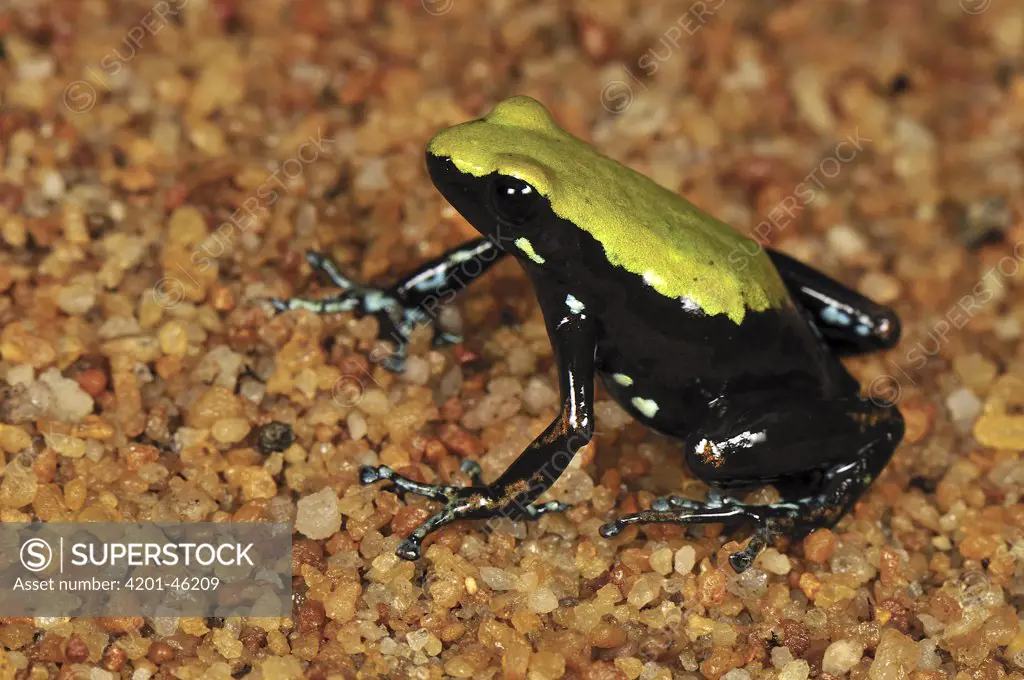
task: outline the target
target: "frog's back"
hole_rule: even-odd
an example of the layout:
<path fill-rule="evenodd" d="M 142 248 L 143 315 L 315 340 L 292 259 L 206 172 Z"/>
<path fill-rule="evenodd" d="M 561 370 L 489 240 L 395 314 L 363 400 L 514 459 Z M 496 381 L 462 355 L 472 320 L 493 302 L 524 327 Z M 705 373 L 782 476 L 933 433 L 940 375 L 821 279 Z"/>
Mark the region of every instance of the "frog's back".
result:
<path fill-rule="evenodd" d="M 591 235 L 603 248 L 606 261 L 638 276 L 657 293 L 695 307 L 708 315 L 724 315 L 738 325 L 747 313 L 780 307 L 788 299 L 785 287 L 766 254 L 755 243 L 648 178 L 599 153 L 593 147 L 562 130 L 542 105 L 527 97 L 515 97 L 498 104 L 487 117 L 442 131 L 431 143 L 430 152 L 451 157 L 459 170 L 479 177 L 495 172 L 521 178 L 549 200 L 555 214 Z"/>

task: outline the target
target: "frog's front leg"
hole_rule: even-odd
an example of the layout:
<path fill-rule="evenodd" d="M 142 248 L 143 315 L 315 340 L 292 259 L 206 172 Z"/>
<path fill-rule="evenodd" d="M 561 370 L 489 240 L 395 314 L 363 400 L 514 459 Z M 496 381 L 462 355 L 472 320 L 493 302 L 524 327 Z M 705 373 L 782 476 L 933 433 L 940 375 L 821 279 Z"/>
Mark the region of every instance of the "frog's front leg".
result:
<path fill-rule="evenodd" d="M 537 506 L 532 503 L 555 482 L 580 448 L 590 441 L 593 430 L 593 392 L 596 333 L 593 320 L 572 296 L 563 295 L 556 318 L 549 318 L 548 294 L 540 296 L 559 371 L 562 405 L 559 415 L 523 452 L 496 481 L 489 485 L 475 484 L 469 488 L 421 483 L 399 475 L 386 466 L 362 468 L 360 482 L 366 484 L 382 480 L 390 480 L 398 490 L 418 494 L 444 503 L 444 507 L 415 529 L 398 547 L 397 556 L 411 560 L 419 558 L 421 543 L 429 533 L 456 520 L 467 519 L 484 519 L 501 516 L 517 519 L 534 519 L 545 513 L 565 509 L 566 505 L 555 502 Z"/>
<path fill-rule="evenodd" d="M 747 504 L 720 495 L 705 503 L 672 497 L 655 501 L 651 509 L 620 518 L 600 529 L 603 536 L 613 537 L 629 525 L 672 522 L 677 524 L 751 522 L 758 528 L 745 549 L 730 556 L 730 562 L 738 573 L 748 568 L 761 550 L 780 534 L 799 537 L 817 528 L 833 526 L 851 507 L 884 468 L 903 435 L 904 424 L 898 409 L 874 404 L 870 400 L 855 396 L 831 399 L 783 398 L 757 397 L 719 402 L 721 420 L 706 427 L 701 435 L 688 438 L 685 443 L 687 463 L 692 472 L 715 488 L 746 487 L 774 483 L 785 500 L 767 505 Z"/>
<path fill-rule="evenodd" d="M 560 512 L 569 509 L 570 505 L 556 501 L 552 501 L 539 505 L 534 504 L 516 508 L 517 514 L 511 519 L 535 520 L 546 514 L 553 512 Z M 463 472 L 468 475 L 473 485 L 478 486 L 487 486 L 482 477 L 482 469 L 476 461 L 465 459 L 460 467 Z"/>
<path fill-rule="evenodd" d="M 479 238 L 463 244 L 426 263 L 391 287 L 385 289 L 362 285 L 344 276 L 330 259 L 314 251 L 307 252 L 306 258 L 313 269 L 323 272 L 342 292 L 335 296 L 322 299 L 291 298 L 286 300 L 273 298 L 270 302 L 278 312 L 301 309 L 321 314 L 348 312 L 376 316 L 380 324 L 380 337 L 394 343 L 394 351 L 380 362 L 390 370 L 403 371 L 408 341 L 415 327 L 435 320 L 442 305 L 496 264 L 507 253 L 487 238 Z M 457 335 L 435 328 L 434 341 L 436 345 L 452 344 L 462 341 Z"/>
<path fill-rule="evenodd" d="M 488 519 L 501 516 L 516 520 L 535 520 L 548 513 L 564 511 L 570 507 L 566 504 L 554 501 L 539 505 L 531 504 L 522 496 L 509 499 L 512 488 L 501 486 L 501 480 L 492 485 L 476 485 L 465 487 L 421 483 L 398 474 L 387 466 L 366 466 L 360 470 L 360 482 L 365 485 L 384 480 L 392 482 L 394 489 L 402 493 L 413 493 L 444 503 L 444 508 L 427 519 L 399 544 L 395 554 L 404 559 L 415 560 L 419 558 L 422 541 L 432 532 L 454 521 L 462 519 Z"/>

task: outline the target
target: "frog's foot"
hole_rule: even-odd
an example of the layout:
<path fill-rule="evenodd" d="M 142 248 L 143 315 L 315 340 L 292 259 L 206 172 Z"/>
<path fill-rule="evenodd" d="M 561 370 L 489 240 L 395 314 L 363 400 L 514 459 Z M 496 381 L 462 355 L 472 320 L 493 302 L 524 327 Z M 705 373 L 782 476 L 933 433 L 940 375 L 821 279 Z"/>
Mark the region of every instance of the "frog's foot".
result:
<path fill-rule="evenodd" d="M 321 299 L 310 299 L 295 297 L 287 299 L 272 298 L 268 301 L 278 313 L 299 309 L 318 314 L 329 314 L 354 312 L 361 316 L 372 315 L 378 319 L 381 339 L 390 343 L 390 348 L 382 342 L 371 352 L 370 360 L 394 372 L 403 372 L 411 334 L 416 325 L 431 321 L 422 309 L 405 303 L 393 291 L 362 285 L 342 275 L 335 264 L 326 256 L 311 250 L 306 253 L 306 260 L 314 270 L 324 273 L 333 284 L 343 291 L 339 294 Z M 454 340 L 455 336 L 438 331 L 435 335 L 441 335 L 440 342 Z"/>
<path fill-rule="evenodd" d="M 568 505 L 555 501 L 538 505 L 520 506 L 500 500 L 503 496 L 492 487 L 480 484 L 480 470 L 476 463 L 468 461 L 461 468 L 474 481 L 474 485 L 466 487 L 422 483 L 402 476 L 387 466 L 365 466 L 360 471 L 360 482 L 365 485 L 384 480 L 390 481 L 394 489 L 400 493 L 413 493 L 444 503 L 444 507 L 415 528 L 412 533 L 399 544 L 396 554 L 403 559 L 416 561 L 420 556 L 422 541 L 433 531 L 452 522 L 463 519 L 487 519 L 495 517 L 509 517 L 515 519 L 536 519 L 545 514 L 568 509 Z"/>
<path fill-rule="evenodd" d="M 570 509 L 572 505 L 557 501 L 550 501 L 545 503 L 528 505 L 524 507 L 514 504 L 502 513 L 510 519 L 530 521 L 539 519 L 542 515 L 557 512 L 562 512 Z M 460 470 L 469 477 L 472 484 L 476 486 L 486 486 L 482 478 L 482 469 L 476 461 L 467 458 L 460 466 Z"/>
<path fill-rule="evenodd" d="M 360 315 L 372 314 L 377 317 L 380 325 L 380 340 L 368 357 L 372 363 L 378 363 L 391 372 L 399 373 L 404 371 L 412 329 L 416 323 L 405 323 L 404 319 L 396 323 L 392 311 L 398 303 L 394 298 L 388 298 L 386 292 L 375 289 L 354 288 L 335 296 L 321 299 L 308 299 L 296 297 L 287 299 L 272 298 L 268 301 L 278 313 L 299 309 L 318 314 L 329 314 L 349 312 L 355 312 Z"/>
<path fill-rule="evenodd" d="M 749 568 L 760 552 L 770 544 L 782 531 L 783 526 L 793 524 L 799 518 L 800 510 L 796 504 L 782 503 L 763 505 L 744 504 L 734 499 L 715 494 L 711 501 L 704 503 L 674 496 L 659 498 L 652 503 L 651 509 L 624 516 L 602 526 L 599 531 L 604 538 L 613 538 L 629 526 L 655 523 L 690 524 L 751 522 L 757 526 L 747 546 L 729 557 L 730 563 L 737 573 L 741 573 Z"/>

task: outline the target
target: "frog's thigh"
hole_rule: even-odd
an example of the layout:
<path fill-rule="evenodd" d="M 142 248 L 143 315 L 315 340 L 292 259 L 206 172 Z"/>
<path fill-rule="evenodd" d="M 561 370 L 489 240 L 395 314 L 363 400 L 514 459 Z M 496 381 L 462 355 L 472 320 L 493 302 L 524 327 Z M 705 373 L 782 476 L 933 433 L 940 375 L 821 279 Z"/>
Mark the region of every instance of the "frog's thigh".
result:
<path fill-rule="evenodd" d="M 901 331 L 898 318 L 892 310 L 869 299 L 819 271 L 782 253 L 769 249 L 768 254 L 795 302 L 805 310 L 832 350 L 841 357 L 873 352 L 892 347 L 898 343 Z"/>
<path fill-rule="evenodd" d="M 903 435 L 903 421 L 897 409 L 878 405 L 867 399 L 857 396 L 823 399 L 780 398 L 762 395 L 729 397 L 728 403 L 685 441 L 687 462 L 693 474 L 716 487 L 743 486 L 825 469 L 837 463 L 852 461 L 865 454 L 875 458 L 868 467 L 875 476 L 887 462 Z"/>

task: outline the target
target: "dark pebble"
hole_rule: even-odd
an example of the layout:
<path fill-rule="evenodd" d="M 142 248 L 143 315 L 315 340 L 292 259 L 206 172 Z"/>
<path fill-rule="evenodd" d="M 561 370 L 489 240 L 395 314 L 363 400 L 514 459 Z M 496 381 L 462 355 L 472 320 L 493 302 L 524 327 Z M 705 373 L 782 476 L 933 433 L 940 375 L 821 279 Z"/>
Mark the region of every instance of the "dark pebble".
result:
<path fill-rule="evenodd" d="M 283 451 L 290 447 L 295 442 L 295 435 L 291 425 L 278 421 L 272 421 L 261 428 L 258 437 L 258 447 L 261 452 L 266 454 Z"/>
<path fill-rule="evenodd" d="M 1012 217 L 1010 209 L 1005 200 L 1000 197 L 990 197 L 973 203 L 967 206 L 961 219 L 961 240 L 970 249 L 976 249 L 984 245 L 1001 241 L 1012 223 Z"/>

